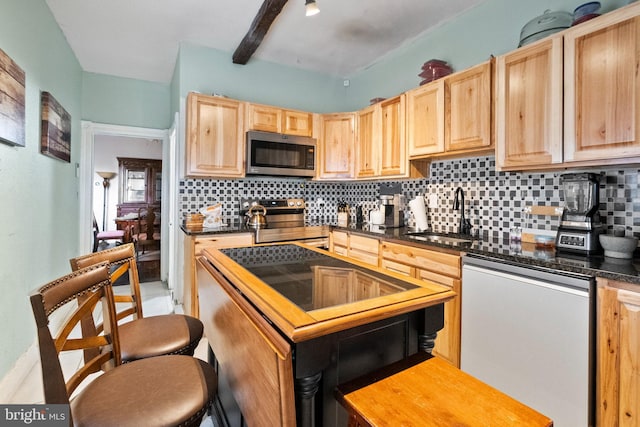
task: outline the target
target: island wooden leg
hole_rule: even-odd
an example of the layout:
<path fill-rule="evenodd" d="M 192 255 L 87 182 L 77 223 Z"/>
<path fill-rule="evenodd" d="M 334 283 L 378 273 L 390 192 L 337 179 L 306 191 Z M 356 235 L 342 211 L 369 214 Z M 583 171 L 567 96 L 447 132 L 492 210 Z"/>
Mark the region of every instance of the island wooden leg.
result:
<path fill-rule="evenodd" d="M 437 336 L 437 331 L 441 330 L 444 326 L 444 304 L 440 304 L 424 310 L 424 322 L 423 331 L 418 336 L 418 350 L 431 354 L 435 345 L 435 340 Z"/>
<path fill-rule="evenodd" d="M 319 372 L 318 373 L 295 380 L 295 388 L 297 415 L 297 425 L 301 427 L 314 427 L 316 414 L 315 407 L 315 397 L 320 385 L 320 381 L 323 373 Z"/>

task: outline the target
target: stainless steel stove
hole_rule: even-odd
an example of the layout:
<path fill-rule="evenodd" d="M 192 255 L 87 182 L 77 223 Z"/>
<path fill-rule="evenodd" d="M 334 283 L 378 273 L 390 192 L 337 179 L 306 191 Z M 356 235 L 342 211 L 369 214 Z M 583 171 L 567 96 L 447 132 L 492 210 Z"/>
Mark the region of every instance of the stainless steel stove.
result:
<path fill-rule="evenodd" d="M 255 243 L 264 243 L 288 241 L 304 241 L 315 246 L 326 246 L 329 233 L 329 227 L 322 225 L 311 225 L 305 224 L 304 214 L 305 212 L 305 203 L 303 198 L 273 199 L 244 198 L 240 200 L 240 208 L 239 212 L 243 223 L 247 213 L 252 206 L 256 205 L 260 205 L 265 208 L 266 214 L 267 226 L 262 228 L 255 229 Z"/>

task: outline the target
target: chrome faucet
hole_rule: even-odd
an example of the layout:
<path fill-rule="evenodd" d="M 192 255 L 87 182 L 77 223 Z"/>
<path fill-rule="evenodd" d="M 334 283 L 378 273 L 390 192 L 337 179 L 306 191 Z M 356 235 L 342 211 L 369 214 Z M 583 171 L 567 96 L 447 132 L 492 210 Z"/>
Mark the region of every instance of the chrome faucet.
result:
<path fill-rule="evenodd" d="M 459 223 L 459 234 L 470 235 L 472 226 L 469 220 L 465 218 L 465 213 L 464 192 L 462 188 L 458 187 L 455 191 L 455 196 L 453 210 L 461 210 L 461 213 Z"/>

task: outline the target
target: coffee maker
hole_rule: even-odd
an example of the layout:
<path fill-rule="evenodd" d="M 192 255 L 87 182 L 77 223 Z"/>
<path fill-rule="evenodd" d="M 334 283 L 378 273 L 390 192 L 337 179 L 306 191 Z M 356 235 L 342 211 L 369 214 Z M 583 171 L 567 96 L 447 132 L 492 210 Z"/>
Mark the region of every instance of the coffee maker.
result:
<path fill-rule="evenodd" d="M 564 195 L 564 208 L 556 240 L 557 250 L 588 254 L 600 252 L 599 234 L 603 233 L 604 227 L 600 222 L 599 207 L 599 186 L 600 176 L 593 173 L 573 173 L 563 174 L 560 178 Z"/>
<path fill-rule="evenodd" d="M 399 183 L 380 183 L 380 193 L 381 207 L 384 211 L 384 224 L 387 228 L 404 226 L 404 208 L 405 202 L 401 187 Z"/>

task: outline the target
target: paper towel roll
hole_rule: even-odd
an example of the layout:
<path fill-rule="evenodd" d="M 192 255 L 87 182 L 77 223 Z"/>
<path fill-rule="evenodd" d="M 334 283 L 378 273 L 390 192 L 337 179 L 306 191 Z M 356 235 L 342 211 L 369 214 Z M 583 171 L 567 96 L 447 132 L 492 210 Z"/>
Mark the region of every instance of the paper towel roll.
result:
<path fill-rule="evenodd" d="M 413 214 L 415 221 L 416 229 L 420 231 L 424 231 L 428 229 L 428 222 L 427 218 L 425 202 L 424 197 L 418 195 L 415 199 L 409 201 L 409 205 L 410 209 Z"/>

